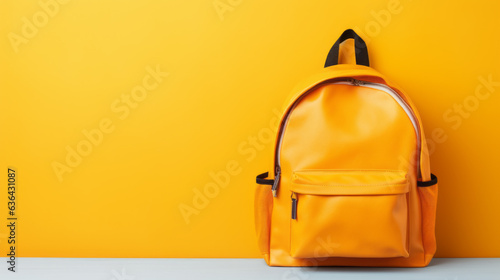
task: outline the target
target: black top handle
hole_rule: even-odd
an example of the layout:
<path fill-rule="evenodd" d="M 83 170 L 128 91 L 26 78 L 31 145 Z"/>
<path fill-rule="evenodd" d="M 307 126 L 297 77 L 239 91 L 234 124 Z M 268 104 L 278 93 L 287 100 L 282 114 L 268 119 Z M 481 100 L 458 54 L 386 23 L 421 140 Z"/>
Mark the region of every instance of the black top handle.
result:
<path fill-rule="evenodd" d="M 339 56 L 339 47 L 341 43 L 348 39 L 354 39 L 355 50 L 356 64 L 360 65 L 369 66 L 369 62 L 368 51 L 365 42 L 361 38 L 355 31 L 351 29 L 346 29 L 342 34 L 335 43 L 330 50 L 325 63 L 325 68 L 331 66 L 338 64 Z"/>

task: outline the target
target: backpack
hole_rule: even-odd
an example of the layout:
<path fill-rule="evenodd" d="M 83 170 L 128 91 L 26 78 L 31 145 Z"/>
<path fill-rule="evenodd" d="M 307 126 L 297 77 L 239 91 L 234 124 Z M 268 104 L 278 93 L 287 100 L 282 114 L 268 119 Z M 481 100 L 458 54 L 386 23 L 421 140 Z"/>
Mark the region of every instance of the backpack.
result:
<path fill-rule="evenodd" d="M 323 70 L 299 85 L 282 113 L 277 132 L 271 171 L 258 175 L 255 196 L 255 223 L 259 248 L 267 264 L 271 266 L 362 266 L 385 267 L 420 267 L 428 265 L 436 251 L 435 230 L 435 218 L 437 198 L 437 177 L 431 174 L 428 151 L 421 120 L 415 107 L 403 91 L 369 66 L 368 52 L 364 41 L 352 30 L 348 29 L 343 33 L 330 50 Z M 354 53 L 356 64 L 339 64 L 340 44 L 346 41 L 342 46 L 342 51 L 352 38 L 355 45 L 351 49 Z"/>

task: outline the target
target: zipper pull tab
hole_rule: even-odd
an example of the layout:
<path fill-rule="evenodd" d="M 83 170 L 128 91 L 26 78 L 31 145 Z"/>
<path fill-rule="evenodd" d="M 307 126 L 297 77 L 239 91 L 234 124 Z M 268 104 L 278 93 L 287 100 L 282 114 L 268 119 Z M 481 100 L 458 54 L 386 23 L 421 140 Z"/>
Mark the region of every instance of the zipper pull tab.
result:
<path fill-rule="evenodd" d="M 272 187 L 272 191 L 273 197 L 276 197 L 277 195 L 277 190 L 280 179 L 281 170 L 279 166 L 276 167 L 276 172 L 274 182 Z"/>
<path fill-rule="evenodd" d="M 297 197 L 295 193 L 293 192 L 292 191 L 291 197 L 292 205 L 291 209 L 292 213 L 291 214 L 291 218 L 295 220 L 296 218 L 297 220 Z"/>
<path fill-rule="evenodd" d="M 355 86 L 359 86 L 364 84 L 364 82 L 360 80 L 355 79 L 351 79 L 351 83 Z"/>

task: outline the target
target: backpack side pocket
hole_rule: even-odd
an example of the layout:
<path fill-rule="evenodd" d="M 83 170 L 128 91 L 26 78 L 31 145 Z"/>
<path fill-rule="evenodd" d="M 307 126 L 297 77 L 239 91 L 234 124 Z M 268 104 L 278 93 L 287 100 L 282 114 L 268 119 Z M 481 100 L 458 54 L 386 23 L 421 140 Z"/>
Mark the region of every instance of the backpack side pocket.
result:
<path fill-rule="evenodd" d="M 418 182 L 418 192 L 420 197 L 422 218 L 422 235 L 423 243 L 425 254 L 425 265 L 429 265 L 428 264 L 434 255 L 436 251 L 435 224 L 436 216 L 437 202 L 438 190 L 437 177 L 432 173 L 431 181 L 425 182 Z"/>
<path fill-rule="evenodd" d="M 264 173 L 257 176 L 257 183 L 255 191 L 254 211 L 255 219 L 255 226 L 258 244 L 260 252 L 265 256 L 269 254 L 270 234 L 271 218 L 273 203 L 273 199 L 271 190 L 272 184 L 275 181 L 271 179 L 264 179 L 268 177 L 268 173 Z"/>

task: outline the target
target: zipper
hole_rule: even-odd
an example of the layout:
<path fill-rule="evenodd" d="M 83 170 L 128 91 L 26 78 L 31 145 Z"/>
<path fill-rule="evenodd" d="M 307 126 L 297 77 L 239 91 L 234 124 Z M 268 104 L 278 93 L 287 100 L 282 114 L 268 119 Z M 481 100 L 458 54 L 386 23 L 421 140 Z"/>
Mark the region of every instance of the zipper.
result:
<path fill-rule="evenodd" d="M 276 197 L 277 195 L 277 190 L 281 175 L 281 170 L 280 165 L 277 165 L 275 171 L 275 178 L 273 183 L 272 190 L 273 197 Z"/>
<path fill-rule="evenodd" d="M 292 192 L 291 197 L 291 201 L 292 205 L 291 210 L 291 218 L 295 220 L 296 218 L 297 220 L 297 197 L 295 192 Z"/>
<path fill-rule="evenodd" d="M 417 174 L 420 174 L 420 133 L 417 119 L 411 108 L 405 100 L 395 91 L 390 87 L 386 85 L 378 83 L 368 82 L 351 78 L 347 79 L 342 79 L 331 82 L 324 82 L 331 84 L 343 84 L 348 85 L 361 86 L 380 90 L 385 92 L 391 96 L 403 109 L 409 118 L 414 128 L 416 134 L 418 155 L 417 162 Z M 276 150 L 275 159 L 275 179 L 272 188 L 273 197 L 276 197 L 281 175 L 280 160 L 281 145 L 283 140 L 284 130 L 287 125 L 290 115 L 302 98 L 306 96 L 307 92 L 296 99 L 291 107 L 285 115 L 285 120 L 282 124 L 279 131 L 278 145 Z M 292 219 L 293 217 L 293 205 L 297 203 L 295 197 L 295 203 L 292 197 Z"/>
<path fill-rule="evenodd" d="M 357 86 L 361 86 L 380 90 L 385 92 L 395 99 L 395 100 L 403 109 L 408 116 L 413 126 L 416 133 L 417 139 L 420 139 L 420 134 L 419 132 L 417 120 L 412 111 L 410 107 L 402 97 L 390 87 L 386 85 L 378 83 L 369 82 L 353 79 L 349 80 L 351 81 L 345 82 L 339 82 L 336 84 L 351 84 Z M 417 146 L 418 150 L 420 150 L 420 143 L 418 140 Z"/>

